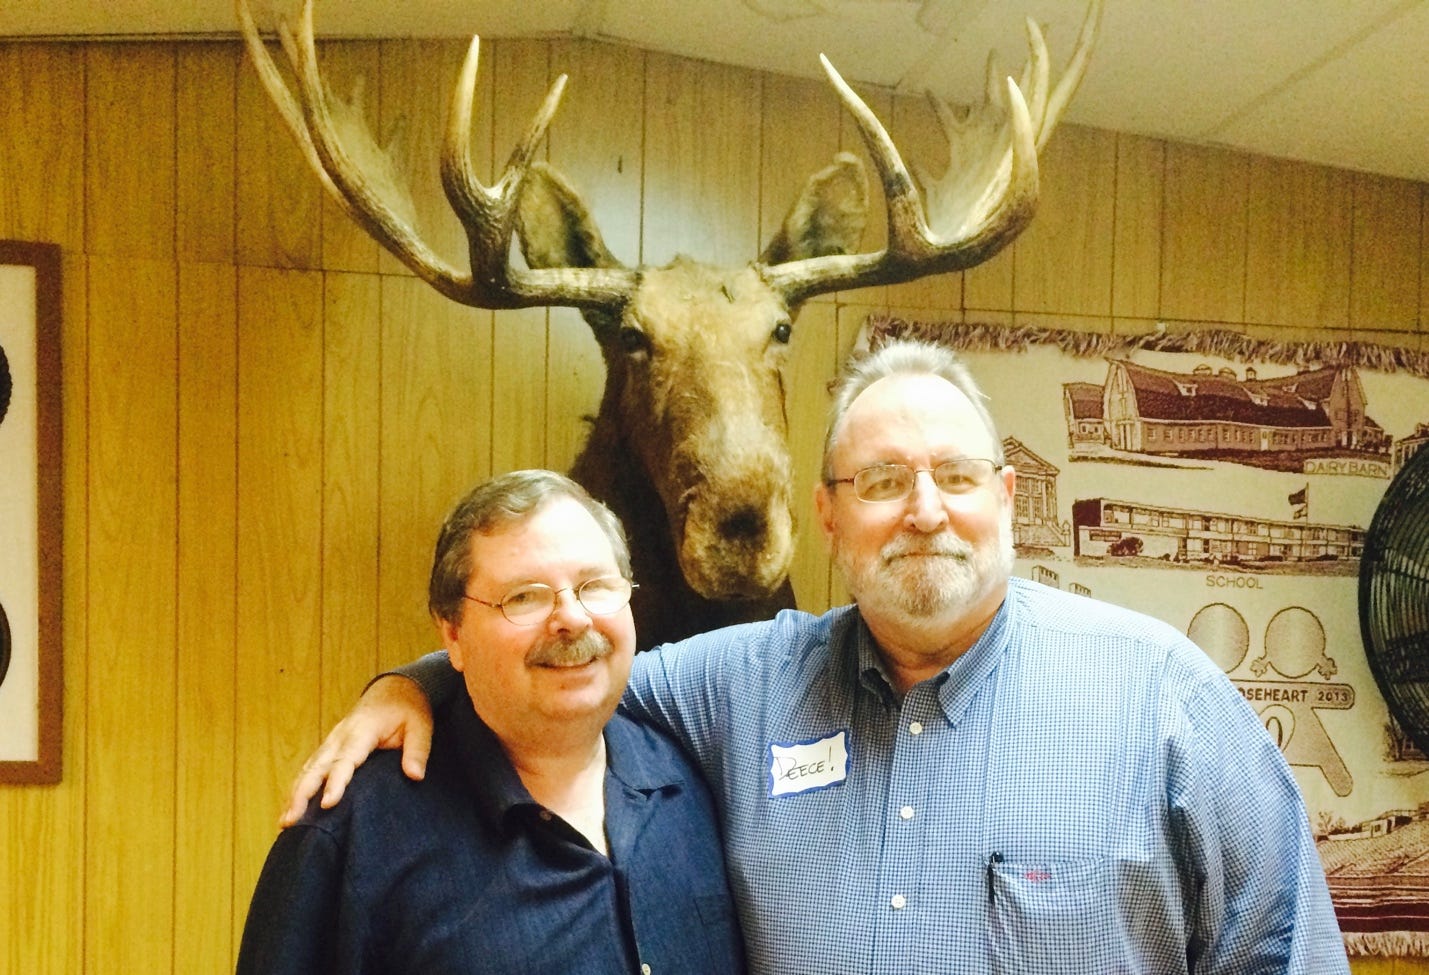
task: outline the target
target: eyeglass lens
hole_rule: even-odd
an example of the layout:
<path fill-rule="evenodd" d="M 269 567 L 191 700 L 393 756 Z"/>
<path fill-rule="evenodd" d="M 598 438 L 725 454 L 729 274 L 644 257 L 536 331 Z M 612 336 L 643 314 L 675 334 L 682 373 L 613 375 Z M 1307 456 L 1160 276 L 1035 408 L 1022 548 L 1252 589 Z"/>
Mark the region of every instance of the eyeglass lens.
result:
<path fill-rule="evenodd" d="M 854 475 L 853 484 L 856 495 L 862 500 L 872 502 L 898 501 L 904 499 L 911 493 L 919 471 L 901 463 L 864 468 Z M 942 493 L 950 495 L 966 494 L 988 482 L 998 467 L 994 461 L 975 458 L 961 458 L 941 463 L 931 470 L 934 482 Z"/>
<path fill-rule="evenodd" d="M 528 624 L 542 621 L 549 617 L 556 604 L 557 590 L 543 584 L 530 584 L 509 592 L 499 605 L 502 612 L 511 623 Z M 573 589 L 575 597 L 586 611 L 593 615 L 607 615 L 617 612 L 629 602 L 633 586 L 628 579 L 618 576 L 592 578 Z"/>

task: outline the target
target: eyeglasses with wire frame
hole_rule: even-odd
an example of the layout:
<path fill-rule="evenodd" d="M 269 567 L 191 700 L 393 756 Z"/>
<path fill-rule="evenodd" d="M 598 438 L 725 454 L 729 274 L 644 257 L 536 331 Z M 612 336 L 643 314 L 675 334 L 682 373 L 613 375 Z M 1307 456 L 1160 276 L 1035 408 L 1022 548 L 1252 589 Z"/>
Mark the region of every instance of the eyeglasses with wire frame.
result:
<path fill-rule="evenodd" d="M 555 609 L 559 592 L 571 591 L 585 611 L 594 616 L 606 616 L 616 613 L 627 605 L 637 584 L 621 576 L 612 575 L 592 578 L 576 586 L 557 589 L 538 583 L 525 584 L 510 591 L 499 602 L 491 602 L 463 592 L 463 598 L 500 611 L 509 622 L 522 626 L 538 625 L 548 619 Z"/>
<path fill-rule="evenodd" d="M 871 503 L 884 503 L 902 501 L 911 495 L 918 473 L 930 472 L 935 485 L 943 494 L 952 496 L 965 495 L 988 483 L 1002 466 L 1001 462 L 990 459 L 963 457 L 943 462 L 932 468 L 915 468 L 902 464 L 886 464 L 867 467 L 858 471 L 851 477 L 830 479 L 825 483 L 831 487 L 840 484 L 852 484 L 857 499 Z"/>

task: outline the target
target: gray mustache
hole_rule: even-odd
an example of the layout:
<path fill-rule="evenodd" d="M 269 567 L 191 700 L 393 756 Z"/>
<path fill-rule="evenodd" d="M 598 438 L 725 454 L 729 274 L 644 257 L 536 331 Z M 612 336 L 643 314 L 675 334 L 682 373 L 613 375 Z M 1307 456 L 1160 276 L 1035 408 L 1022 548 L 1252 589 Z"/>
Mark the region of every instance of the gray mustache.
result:
<path fill-rule="evenodd" d="M 592 629 L 588 629 L 582 635 L 572 638 L 559 637 L 545 640 L 533 647 L 526 655 L 525 661 L 528 666 L 569 666 L 582 664 L 605 657 L 613 651 L 613 645 L 604 635 Z"/>
<path fill-rule="evenodd" d="M 974 550 L 970 543 L 954 535 L 945 535 L 930 539 L 925 538 L 899 537 L 884 546 L 880 553 L 886 565 L 900 558 L 911 556 L 941 556 L 962 559 L 966 559 L 972 556 Z"/>

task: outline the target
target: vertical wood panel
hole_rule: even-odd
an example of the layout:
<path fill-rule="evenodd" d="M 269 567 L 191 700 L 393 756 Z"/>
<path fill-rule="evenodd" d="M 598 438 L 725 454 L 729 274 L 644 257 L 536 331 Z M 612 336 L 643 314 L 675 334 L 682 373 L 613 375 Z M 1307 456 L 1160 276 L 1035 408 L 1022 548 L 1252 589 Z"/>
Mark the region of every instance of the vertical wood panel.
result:
<path fill-rule="evenodd" d="M 570 80 L 550 137 L 550 160 L 582 195 L 608 247 L 622 263 L 634 263 L 640 252 L 640 231 L 643 130 L 644 55 L 635 48 L 586 42 L 553 42 L 550 74 L 567 73 Z M 548 319 L 549 338 L 546 466 L 566 471 L 584 445 L 589 429 L 583 418 L 597 414 L 605 375 L 599 348 L 582 316 L 570 309 L 552 309 Z"/>
<path fill-rule="evenodd" d="M 0 237 L 55 242 L 70 251 L 83 247 L 84 226 L 85 46 L 0 43 Z"/>
<path fill-rule="evenodd" d="M 964 305 L 967 320 L 985 322 L 995 319 L 989 312 L 997 310 L 1010 310 L 1013 306 L 1013 296 L 1015 265 L 1015 250 L 1013 246 L 1009 246 L 987 261 L 964 272 Z"/>
<path fill-rule="evenodd" d="M 87 622 L 87 501 L 88 491 L 86 381 L 88 367 L 85 263 L 81 257 L 63 260 L 62 382 L 67 393 L 63 402 L 64 527 L 63 552 L 67 565 L 80 567 L 63 573 L 63 601 L 68 610 L 62 620 L 64 654 L 63 779 L 53 786 L 0 788 L 0 888 L 0 962 L 0 971 L 76 975 L 84 971 L 85 889 L 86 676 L 88 667 Z"/>
<path fill-rule="evenodd" d="M 321 728 L 327 729 L 343 716 L 360 694 L 378 662 L 379 496 L 381 443 L 381 353 L 382 347 L 381 280 L 375 275 L 329 273 L 324 278 L 324 320 L 323 474 Z"/>
<path fill-rule="evenodd" d="M 799 607 L 827 606 L 829 572 L 827 554 L 817 520 L 813 517 L 812 490 L 819 476 L 824 422 L 828 403 L 827 384 L 839 366 L 837 312 L 833 295 L 807 303 L 796 318 L 784 383 L 791 458 L 793 462 L 792 507 L 798 528 L 790 577 Z M 776 233 L 807 179 L 832 161 L 839 148 L 840 105 L 826 84 L 767 75 L 764 82 L 762 154 L 761 248 Z M 860 247 L 870 248 L 872 239 L 883 235 L 866 227 Z"/>
<path fill-rule="evenodd" d="M 1162 315 L 1168 318 L 1226 323 L 1241 322 L 1244 310 L 1248 176 L 1247 157 L 1222 150 L 1172 144 L 1167 151 L 1161 280 Z"/>
<path fill-rule="evenodd" d="M 177 49 L 177 164 L 176 249 L 179 260 L 232 263 L 234 258 L 236 154 L 235 102 L 240 50 L 231 43 L 180 44 Z"/>
<path fill-rule="evenodd" d="M 239 421 L 236 398 L 236 274 L 231 265 L 185 264 L 178 268 L 178 533 L 176 770 L 175 973 L 231 969 L 235 947 L 230 924 L 215 921 L 233 915 L 234 778 L 235 716 L 236 430 Z"/>
<path fill-rule="evenodd" d="M 492 423 L 503 434 L 493 442 L 493 473 L 545 465 L 547 455 L 548 337 L 546 308 L 534 308 L 500 312 L 495 315 Z M 549 43 L 541 41 L 504 40 L 495 45 L 488 63 L 492 65 L 495 94 L 493 113 L 493 147 L 498 166 L 503 165 L 512 147 L 518 144 L 547 91 Z"/>
<path fill-rule="evenodd" d="M 547 323 L 548 335 L 545 412 L 548 419 L 543 465 L 557 471 L 568 471 L 587 441 L 592 419 L 598 414 L 603 391 L 606 372 L 600 348 L 589 326 L 575 309 L 554 308 L 549 311 Z"/>
<path fill-rule="evenodd" d="M 760 200 L 759 247 L 764 248 L 779 230 L 786 215 L 795 204 L 803 187 L 813 175 L 831 164 L 840 148 L 840 106 L 827 84 L 808 79 L 768 75 L 763 78 L 761 121 Z M 866 230 L 861 246 L 867 247 L 873 235 Z"/>
<path fill-rule="evenodd" d="M 259 870 L 274 835 L 278 799 L 319 738 L 320 624 L 322 497 L 322 279 L 317 273 L 245 268 L 238 272 L 238 335 L 237 630 L 237 715 L 241 732 L 235 746 L 235 808 L 234 931 L 240 930 Z"/>
<path fill-rule="evenodd" d="M 92 45 L 87 48 L 86 167 L 86 246 L 88 253 L 134 258 L 172 258 L 174 252 L 176 199 L 175 52 L 172 44 L 137 44 L 129 45 Z"/>
<path fill-rule="evenodd" d="M 567 74 L 569 78 L 560 109 L 551 126 L 548 142 L 550 161 L 581 194 L 612 253 L 625 264 L 639 263 L 643 167 L 645 62 L 643 51 L 623 46 L 586 42 L 558 41 L 551 44 L 547 85 L 559 74 Z M 529 120 L 529 108 L 514 106 L 515 117 L 502 122 L 503 139 L 517 133 Z M 498 140 L 495 153 L 503 160 L 510 147 Z"/>
<path fill-rule="evenodd" d="M 410 191 L 422 237 L 441 258 L 454 267 L 468 269 L 466 237 L 440 186 L 439 166 L 448 108 L 467 46 L 462 41 L 390 40 L 381 42 L 380 69 L 380 119 L 383 145 L 389 145 Z M 487 178 L 491 170 L 492 80 L 491 44 L 484 45 L 473 110 L 472 152 L 475 172 Z M 379 269 L 386 274 L 409 273 L 403 264 L 383 249 L 379 255 Z"/>
<path fill-rule="evenodd" d="M 758 255 L 759 207 L 760 84 L 753 72 L 653 53 L 647 56 L 647 105 L 643 261 L 662 265 L 679 253 L 717 264 L 742 265 Z"/>
<path fill-rule="evenodd" d="M 1419 184 L 1421 217 L 1420 227 L 1419 268 L 1419 299 L 1418 329 L 1422 338 L 1429 330 L 1429 191 L 1423 183 Z"/>
<path fill-rule="evenodd" d="M 1353 177 L 1354 249 L 1351 283 L 1350 327 L 1357 330 L 1415 330 L 1418 326 L 1420 284 L 1417 279 L 1421 262 L 1421 185 L 1402 180 L 1356 173 Z"/>
<path fill-rule="evenodd" d="M 84 699 L 88 713 L 86 843 L 86 970 L 96 975 L 170 971 L 173 959 L 176 639 L 176 392 L 175 273 L 172 263 L 91 260 L 89 270 L 89 495 L 89 632 L 100 635 L 101 666 L 91 666 Z"/>
<path fill-rule="evenodd" d="M 1014 309 L 1018 312 L 1110 316 L 1111 308 L 1115 197 L 1116 142 L 1114 134 L 1065 124 L 1058 128 L 1040 155 L 1041 193 L 1036 218 L 1013 244 L 1015 269 Z"/>
<path fill-rule="evenodd" d="M 989 322 L 995 319 L 990 313 L 1011 309 L 1014 283 L 1015 251 L 1010 245 L 995 256 L 963 273 L 965 318 L 970 321 Z"/>
<path fill-rule="evenodd" d="M 1117 134 L 1116 207 L 1112 266 L 1113 286 L 1112 315 L 1136 318 L 1154 318 L 1160 314 L 1160 278 L 1165 152 L 1165 144 L 1159 140 Z"/>
<path fill-rule="evenodd" d="M 829 604 L 829 562 L 823 536 L 813 508 L 813 490 L 820 477 L 824 432 L 829 400 L 827 384 L 842 362 L 838 347 L 837 307 L 828 302 L 810 302 L 801 313 L 795 328 L 800 333 L 791 347 L 791 355 L 785 374 L 790 451 L 793 462 L 792 506 L 797 526 L 796 546 L 790 572 L 798 606 L 817 612 Z"/>
<path fill-rule="evenodd" d="M 351 117 L 347 125 L 355 127 L 358 118 L 375 145 L 379 137 L 380 49 L 377 41 L 325 42 L 320 48 L 321 70 L 330 93 L 348 107 L 342 117 Z M 329 193 L 321 194 L 321 242 L 322 266 L 329 269 L 361 271 L 377 271 L 380 246 L 354 221 L 345 214 Z M 353 146 L 361 144 L 353 138 Z M 309 176 L 316 181 L 316 173 Z"/>
<path fill-rule="evenodd" d="M 1251 322 L 1303 327 L 1346 328 L 1349 311 L 1352 195 L 1350 175 L 1323 167 L 1263 157 L 1249 158 L 1249 218 L 1245 320 Z"/>
<path fill-rule="evenodd" d="M 435 645 L 435 634 L 426 612 L 426 590 L 434 542 L 442 517 L 462 493 L 492 474 L 493 325 L 491 312 L 473 310 L 453 303 L 416 279 L 394 277 L 383 279 L 382 324 L 380 539 L 381 545 L 379 651 L 383 668 L 411 659 L 414 650 Z"/>
<path fill-rule="evenodd" d="M 237 182 L 236 254 L 239 264 L 254 266 L 310 268 L 320 265 L 322 197 L 325 192 L 262 86 L 250 60 L 245 53 L 238 75 L 236 119 L 237 139 Z M 270 44 L 270 53 L 283 63 L 283 53 Z"/>

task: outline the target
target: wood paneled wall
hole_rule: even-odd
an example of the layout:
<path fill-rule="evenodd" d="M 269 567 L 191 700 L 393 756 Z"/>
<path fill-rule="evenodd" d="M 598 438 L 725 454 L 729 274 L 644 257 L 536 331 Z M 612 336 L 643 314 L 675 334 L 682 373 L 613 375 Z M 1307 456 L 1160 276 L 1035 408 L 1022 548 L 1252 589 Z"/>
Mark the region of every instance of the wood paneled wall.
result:
<path fill-rule="evenodd" d="M 470 483 L 515 466 L 567 466 L 597 402 L 603 367 L 585 326 L 572 311 L 492 313 L 455 307 L 415 280 L 326 202 L 234 43 L 0 44 L 0 237 L 59 242 L 64 249 L 65 675 L 64 783 L 54 787 L 0 787 L 0 971 L 13 974 L 230 972 L 250 891 L 272 836 L 280 798 L 300 762 L 375 670 L 434 644 L 423 601 L 428 554 L 440 514 Z M 800 483 L 814 482 L 827 379 L 870 311 L 1121 331 L 1215 326 L 1289 338 L 1365 339 L 1425 348 L 1425 187 L 1420 184 L 1065 126 L 1045 151 L 1042 213 L 1012 249 L 971 273 L 814 300 L 797 322 L 790 408 Z M 571 40 L 489 44 L 482 59 L 476 154 L 480 171 L 505 158 L 557 70 L 573 76 L 548 154 L 587 194 L 611 247 L 624 259 L 662 262 L 678 251 L 729 263 L 753 259 L 806 175 L 858 139 L 823 84 Z M 399 147 L 428 236 L 454 262 L 464 249 L 434 176 L 443 113 L 464 42 L 398 41 L 334 43 L 323 54 L 337 91 L 365 78 L 365 116 Z M 902 145 L 936 169 L 945 155 L 925 104 L 866 93 Z M 806 516 L 794 576 L 801 604 L 816 611 L 841 598 Z M 1357 972 L 1429 972 L 1406 960 L 1364 960 Z"/>

